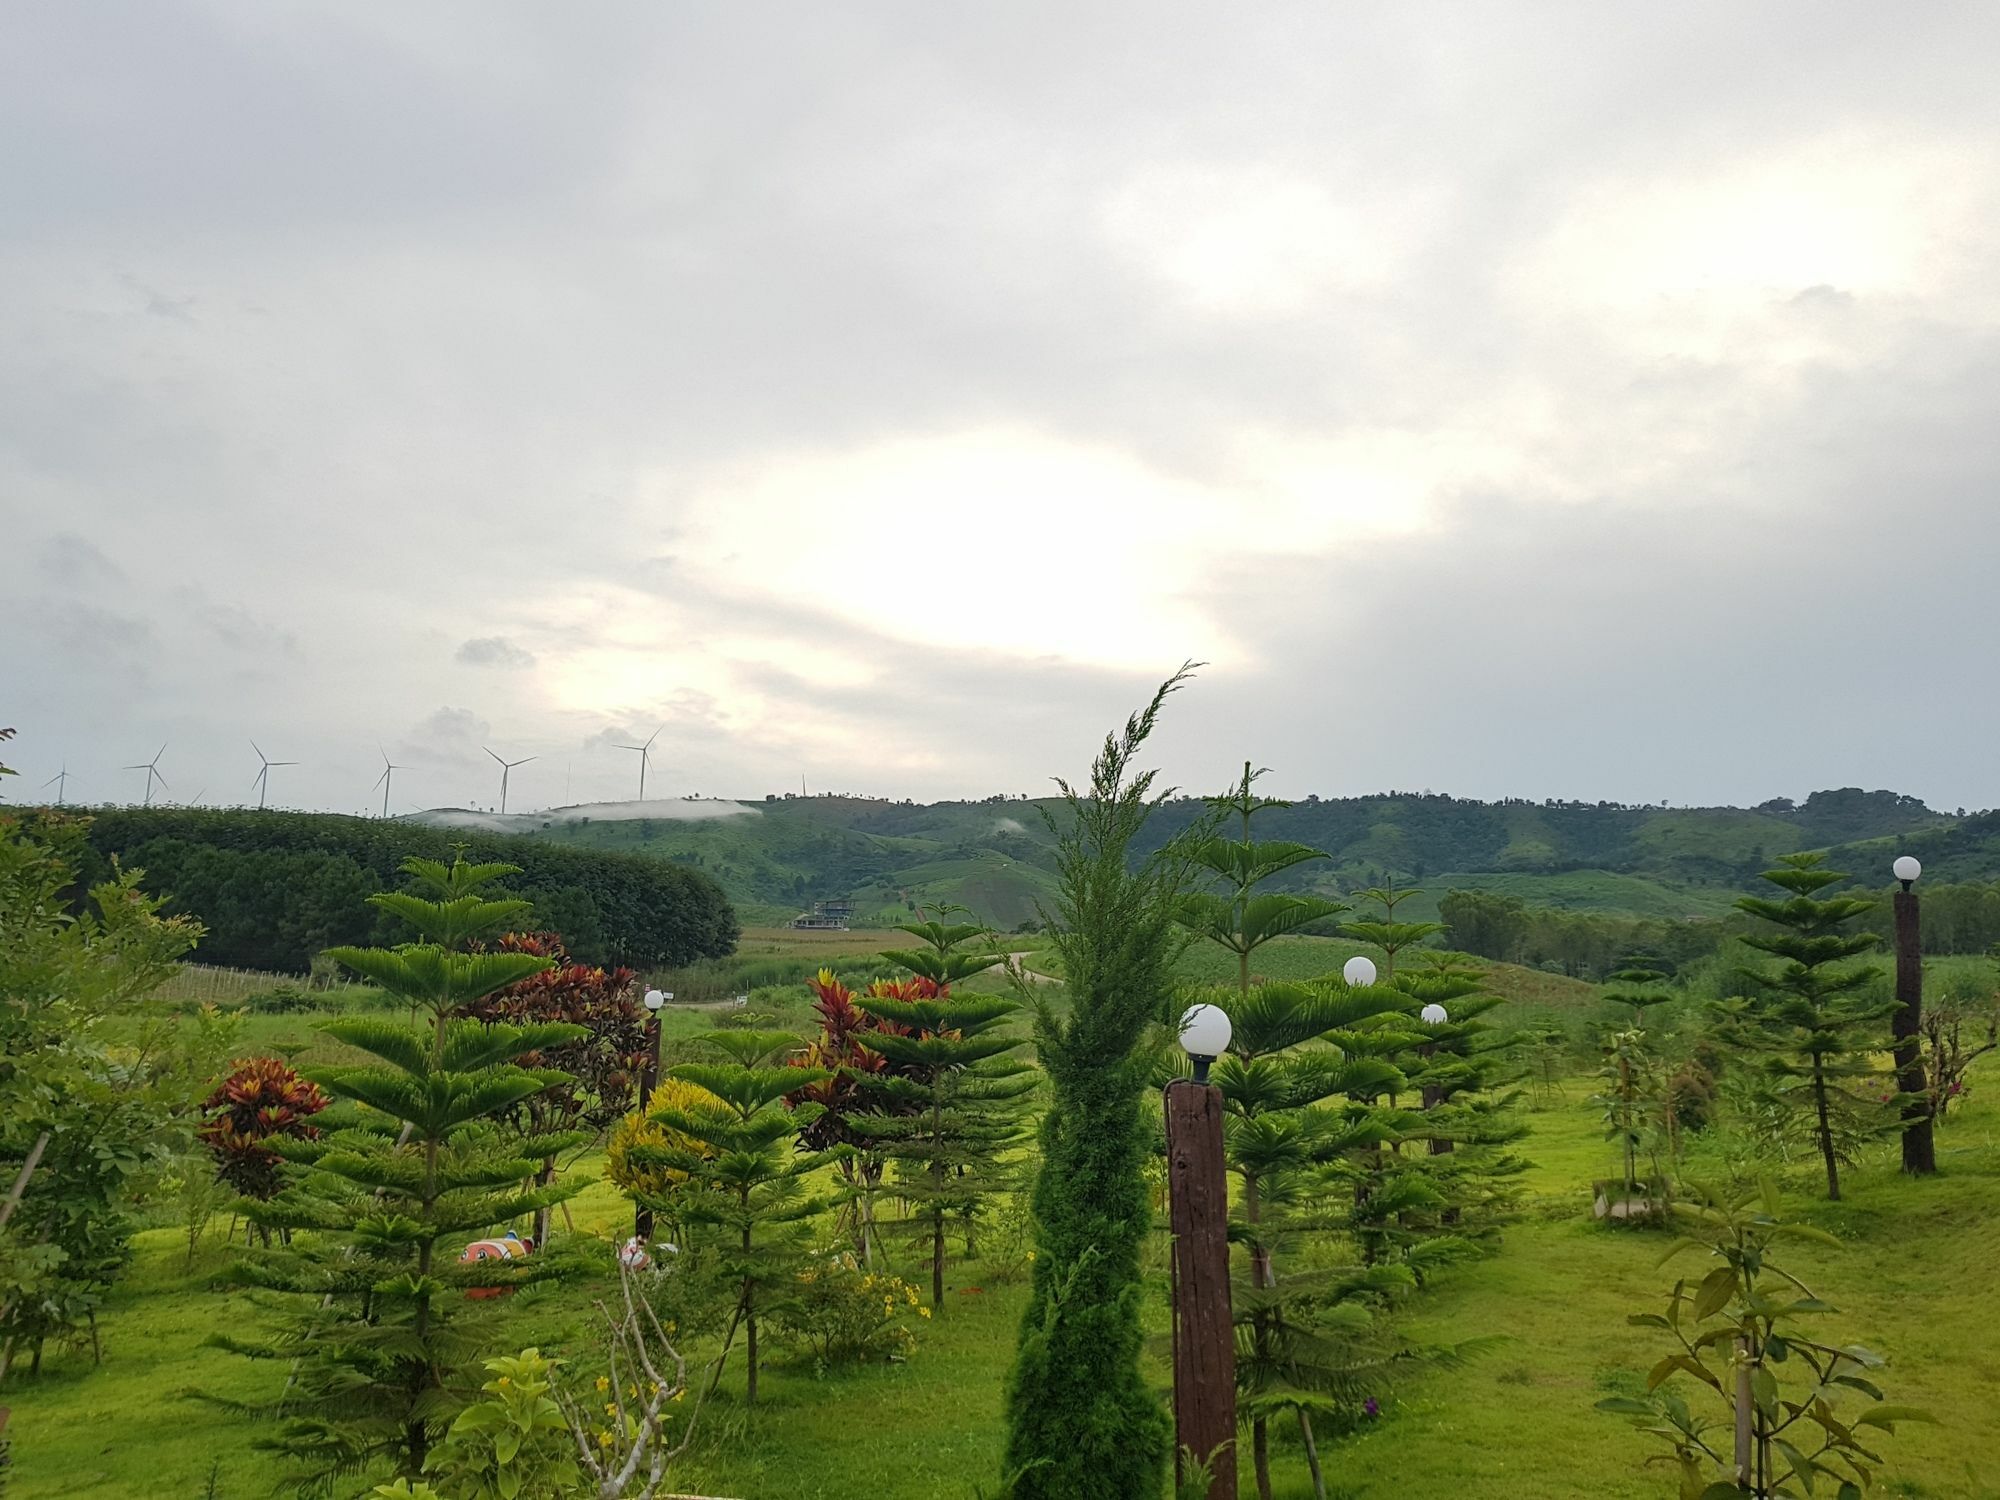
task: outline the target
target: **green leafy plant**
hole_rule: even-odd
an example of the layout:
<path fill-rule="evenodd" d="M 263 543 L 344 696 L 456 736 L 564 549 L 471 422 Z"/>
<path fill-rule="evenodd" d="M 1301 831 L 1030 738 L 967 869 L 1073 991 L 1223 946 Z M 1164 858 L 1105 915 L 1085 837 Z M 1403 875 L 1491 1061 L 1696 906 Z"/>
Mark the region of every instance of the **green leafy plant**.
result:
<path fill-rule="evenodd" d="M 142 1173 L 186 1146 L 184 1132 L 165 1129 L 186 1100 L 169 1033 L 179 1018 L 144 1013 L 138 1002 L 166 980 L 204 931 L 194 919 L 163 916 L 164 901 L 141 890 L 142 871 L 118 869 L 92 888 L 82 912 L 67 909 L 84 851 L 85 823 L 57 812 L 29 818 L 0 817 L 0 1173 L 0 1382 L 26 1347 L 31 1370 L 38 1370 L 45 1342 L 88 1338 L 97 1349 L 96 1311 L 108 1286 L 129 1260 L 129 1198 Z M 112 1019 L 134 1023 L 138 1042 L 114 1055 L 102 1033 Z"/>
<path fill-rule="evenodd" d="M 1683 1500 L 1835 1494 L 1842 1500 L 1857 1500 L 1872 1488 L 1884 1461 L 1870 1444 L 1901 1422 L 1933 1420 L 1923 1410 L 1888 1403 L 1878 1382 L 1883 1359 L 1862 1346 L 1827 1343 L 1804 1332 L 1814 1320 L 1837 1312 L 1772 1256 L 1789 1239 L 1837 1246 L 1832 1235 L 1784 1216 L 1776 1188 L 1767 1177 L 1756 1192 L 1733 1194 L 1691 1183 L 1694 1199 L 1675 1206 L 1686 1233 L 1662 1262 L 1693 1252 L 1711 1264 L 1697 1280 L 1677 1280 L 1662 1312 L 1633 1315 L 1630 1323 L 1666 1332 L 1673 1345 L 1646 1376 L 1646 1395 L 1607 1398 L 1597 1408 L 1632 1417 L 1636 1428 L 1667 1443 Z M 1703 1416 L 1684 1390 L 1710 1412 L 1720 1406 L 1721 1416 Z"/>
<path fill-rule="evenodd" d="M 555 1500 L 584 1493 L 585 1481 L 573 1435 L 553 1393 L 556 1363 L 529 1347 L 516 1355 L 491 1358 L 483 1363 L 491 1377 L 480 1388 L 486 1397 L 465 1407 L 452 1422 L 443 1442 L 427 1457 L 425 1471 L 436 1474 L 446 1500 Z"/>

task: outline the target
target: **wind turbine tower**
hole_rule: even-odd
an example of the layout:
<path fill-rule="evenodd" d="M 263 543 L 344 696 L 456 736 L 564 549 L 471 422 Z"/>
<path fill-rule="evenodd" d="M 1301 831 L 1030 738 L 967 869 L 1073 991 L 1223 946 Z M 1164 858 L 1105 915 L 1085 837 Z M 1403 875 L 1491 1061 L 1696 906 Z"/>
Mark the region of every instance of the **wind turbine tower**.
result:
<path fill-rule="evenodd" d="M 393 773 L 394 769 L 406 769 L 406 767 L 399 767 L 390 762 L 385 750 L 377 749 L 381 752 L 385 770 L 374 786 L 381 788 L 383 796 L 381 816 L 385 819 L 389 816 L 389 807 Z"/>
<path fill-rule="evenodd" d="M 300 763 L 293 761 L 273 761 L 266 757 L 254 741 L 250 741 L 262 764 L 260 771 L 253 781 L 253 787 L 259 791 L 258 809 L 265 809 L 268 784 L 268 771 L 274 767 L 283 766 L 294 766 Z"/>
<path fill-rule="evenodd" d="M 504 760 L 488 748 L 482 747 L 502 768 L 502 785 L 499 811 L 505 815 L 508 791 L 508 780 L 512 769 L 538 758 L 533 756 L 510 762 Z"/>
<path fill-rule="evenodd" d="M 142 806 L 149 806 L 155 780 L 164 791 L 170 788 L 158 770 L 158 762 L 168 745 L 164 744 L 150 762 L 125 767 L 126 770 L 144 770 L 147 774 L 144 796 Z"/>
<path fill-rule="evenodd" d="M 57 786 L 56 806 L 64 805 L 67 773 L 65 763 L 62 769 L 41 786 L 44 790 L 51 785 Z"/>
<path fill-rule="evenodd" d="M 641 755 L 641 761 L 639 779 L 639 800 L 643 802 L 645 794 L 645 783 L 651 748 L 659 733 L 663 731 L 663 725 L 642 745 L 617 745 L 613 747 L 635 751 Z"/>

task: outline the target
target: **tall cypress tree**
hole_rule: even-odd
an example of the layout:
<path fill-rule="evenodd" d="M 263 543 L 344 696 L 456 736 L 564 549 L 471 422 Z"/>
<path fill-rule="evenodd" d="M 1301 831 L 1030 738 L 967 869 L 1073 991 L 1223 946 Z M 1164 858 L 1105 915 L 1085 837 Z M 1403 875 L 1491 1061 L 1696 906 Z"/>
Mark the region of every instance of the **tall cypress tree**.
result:
<path fill-rule="evenodd" d="M 850 1121 L 881 1157 L 899 1166 L 898 1190 L 910 1207 L 903 1224 L 920 1229 L 928 1240 L 933 1308 L 943 1309 L 946 1227 L 954 1215 L 970 1224 L 983 1204 L 1007 1182 L 1006 1149 L 1019 1141 L 1024 1097 L 1036 1087 L 1031 1065 L 1007 1057 L 1025 1043 L 1003 1028 L 1021 1006 L 1004 996 L 953 996 L 949 985 L 1000 963 L 1001 954 L 962 951 L 964 943 L 984 935 L 984 927 L 931 921 L 899 928 L 923 940 L 924 948 L 886 954 L 915 975 L 912 985 L 886 986 L 853 998 L 854 1007 L 884 1024 L 857 1037 L 858 1044 L 886 1059 L 891 1068 L 855 1076 L 879 1107 Z"/>
<path fill-rule="evenodd" d="M 417 1025 L 375 1017 L 343 1017 L 318 1029 L 380 1061 L 309 1070 L 303 1075 L 341 1103 L 318 1118 L 327 1127 L 317 1139 L 270 1142 L 288 1162 L 285 1187 L 272 1199 L 243 1205 L 252 1220 L 271 1229 L 308 1232 L 241 1264 L 236 1275 L 251 1285 L 312 1298 L 274 1341 L 212 1340 L 243 1354 L 291 1363 L 290 1378 L 262 1412 L 278 1424 L 257 1446 L 284 1453 L 301 1465 L 300 1489 L 321 1491 L 335 1479 L 388 1465 L 414 1479 L 461 1398 L 477 1389 L 479 1342 L 460 1326 L 464 1288 L 513 1285 L 561 1270 L 551 1258 L 460 1265 L 457 1244 L 575 1192 L 566 1185 L 531 1186 L 542 1160 L 578 1138 L 502 1134 L 496 1117 L 562 1080 L 563 1075 L 513 1066 L 513 1059 L 584 1036 L 584 1028 L 564 1025 L 486 1025 L 457 1015 L 464 1006 L 549 965 L 531 954 L 465 951 L 481 939 L 520 924 L 530 904 L 486 890 L 515 867 L 459 861 L 449 866 L 417 859 L 405 863 L 417 889 L 374 896 L 373 905 L 415 928 L 420 940 L 391 949 L 334 949 L 334 958 L 429 1018 Z"/>
<path fill-rule="evenodd" d="M 1898 1002 L 1870 1000 L 1860 993 L 1876 977 L 1871 966 L 1851 962 L 1878 945 L 1875 934 L 1851 931 L 1850 924 L 1875 904 L 1865 897 L 1820 895 L 1849 877 L 1824 868 L 1821 854 L 1796 854 L 1785 857 L 1762 878 L 1787 894 L 1784 900 L 1740 897 L 1737 908 L 1776 927 L 1744 936 L 1746 945 L 1783 961 L 1775 971 L 1744 968 L 1740 972 L 1757 993 L 1723 1007 L 1738 1036 L 1768 1053 L 1766 1067 L 1780 1098 L 1811 1113 L 1813 1137 L 1823 1161 L 1830 1200 L 1840 1199 L 1839 1168 L 1842 1136 L 1891 1129 L 1897 1118 L 1875 1104 L 1882 1086 L 1896 1087 L 1875 1058 L 1890 1045 L 1889 1020 Z"/>
<path fill-rule="evenodd" d="M 1190 870 L 1182 846 L 1175 844 L 1133 867 L 1132 846 L 1157 804 L 1153 773 L 1132 767 L 1165 699 L 1189 674 L 1183 668 L 1099 750 L 1086 791 L 1059 781 L 1066 818 L 1050 822 L 1057 839 L 1058 899 L 1049 925 L 1067 971 L 1068 1008 L 1037 999 L 1034 1032 L 1052 1097 L 1040 1129 L 1042 1163 L 1032 1201 L 1037 1260 L 1006 1395 L 1008 1431 L 1004 1463 L 1018 1500 L 1137 1500 L 1160 1493 L 1170 1454 L 1171 1426 L 1163 1406 L 1141 1377 L 1141 1248 L 1153 1221 L 1144 1172 L 1152 1148 L 1142 1098 L 1149 1077 L 1141 1040 L 1171 991 L 1177 909 Z"/>

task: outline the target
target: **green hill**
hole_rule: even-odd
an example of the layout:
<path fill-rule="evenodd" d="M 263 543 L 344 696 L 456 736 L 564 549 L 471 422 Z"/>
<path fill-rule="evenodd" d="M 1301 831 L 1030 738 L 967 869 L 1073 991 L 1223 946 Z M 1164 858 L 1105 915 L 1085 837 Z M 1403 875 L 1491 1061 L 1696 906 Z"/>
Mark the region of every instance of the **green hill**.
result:
<path fill-rule="evenodd" d="M 1427 919 L 1446 889 L 1476 888 L 1514 896 L 1533 906 L 1670 921 L 1719 915 L 1779 853 L 1841 845 L 1872 857 L 1870 840 L 1932 841 L 1943 872 L 2000 875 L 2000 815 L 1953 820 L 1900 793 L 1846 789 L 1815 792 L 1801 803 L 1779 798 L 1754 808 L 1669 808 L 1574 802 L 1491 802 L 1403 792 L 1339 799 L 1312 797 L 1265 815 L 1260 837 L 1305 841 L 1331 856 L 1287 873 L 1291 885 L 1339 894 L 1389 878 L 1428 892 L 1406 912 Z M 886 925 L 920 905 L 958 902 L 1003 929 L 1028 921 L 1053 889 L 1053 841 L 1043 817 L 1054 801 L 915 802 L 828 796 L 786 797 L 751 803 L 675 801 L 594 805 L 506 817 L 446 810 L 420 815 L 423 821 L 663 859 L 702 870 L 722 885 L 747 921 L 784 921 L 817 900 L 852 899 L 860 922 Z M 1201 815 L 1198 799 L 1165 803 L 1147 831 L 1154 847 Z"/>

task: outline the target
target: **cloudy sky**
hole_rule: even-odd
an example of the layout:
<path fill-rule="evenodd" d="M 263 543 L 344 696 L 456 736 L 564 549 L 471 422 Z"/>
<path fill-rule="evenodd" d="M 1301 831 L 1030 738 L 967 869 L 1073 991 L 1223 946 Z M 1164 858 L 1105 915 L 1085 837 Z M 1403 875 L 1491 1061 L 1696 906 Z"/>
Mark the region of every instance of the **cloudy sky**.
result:
<path fill-rule="evenodd" d="M 263 745 L 280 803 L 359 810 L 388 750 L 398 806 L 492 803 L 499 779 L 482 746 L 515 760 L 513 806 L 632 795 L 638 757 L 612 747 L 660 731 L 648 792 L 750 795 L 796 785 L 928 798 L 1043 789 L 1184 657 L 1210 663 L 1169 716 L 1157 747 L 1170 777 L 1208 790 L 1246 756 L 1275 767 L 1275 788 L 1738 802 L 1832 785 L 1896 786 L 1946 807 L 2000 804 L 1992 590 L 2000 551 L 1999 11 L 1981 4 L 1428 5 L 444 4 L 21 0 L 0 17 L 0 699 L 27 790 L 67 763 L 73 798 L 132 801 L 156 749 L 173 798 L 245 799 Z"/>

